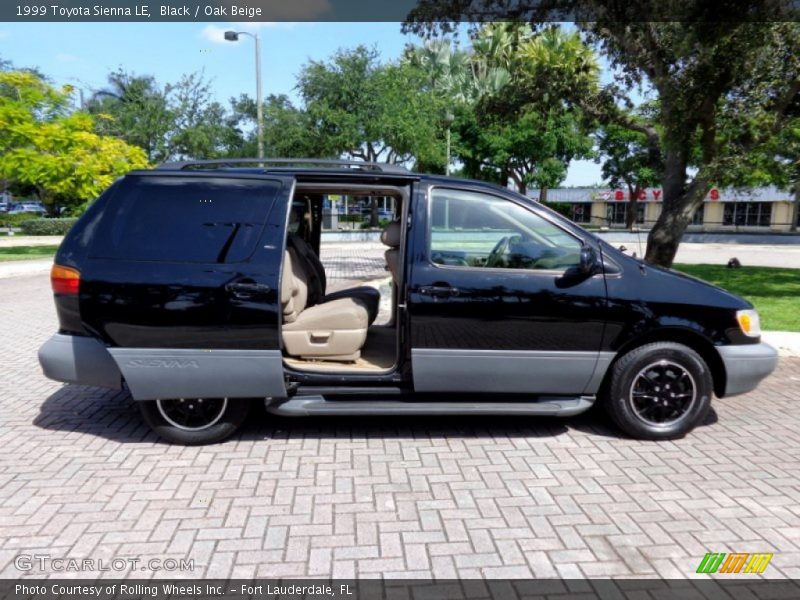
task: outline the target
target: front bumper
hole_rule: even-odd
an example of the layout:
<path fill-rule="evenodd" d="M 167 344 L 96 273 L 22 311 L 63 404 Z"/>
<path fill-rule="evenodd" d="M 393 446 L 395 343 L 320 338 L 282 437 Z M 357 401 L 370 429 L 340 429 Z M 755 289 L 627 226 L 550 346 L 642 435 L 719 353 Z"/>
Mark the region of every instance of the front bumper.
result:
<path fill-rule="evenodd" d="M 756 388 L 760 381 L 772 373 L 777 366 L 778 358 L 778 351 L 768 344 L 762 342 L 758 344 L 721 346 L 717 348 L 725 367 L 726 375 L 725 397 L 737 395 L 751 391 Z"/>
<path fill-rule="evenodd" d="M 92 337 L 55 334 L 39 348 L 38 357 L 45 376 L 53 380 L 80 385 L 104 387 L 120 389 L 122 385 L 122 375 L 116 363 L 104 345 Z"/>

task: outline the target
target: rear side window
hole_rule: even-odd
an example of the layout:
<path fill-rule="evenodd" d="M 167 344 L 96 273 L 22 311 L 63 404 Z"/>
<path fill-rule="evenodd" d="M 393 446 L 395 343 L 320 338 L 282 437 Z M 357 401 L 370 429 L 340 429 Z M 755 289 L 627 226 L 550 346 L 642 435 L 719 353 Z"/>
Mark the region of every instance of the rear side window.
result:
<path fill-rule="evenodd" d="M 105 213 L 98 237 L 92 248 L 92 257 L 147 261 L 217 263 L 234 263 L 246 260 L 254 250 L 281 186 L 278 181 L 193 177 L 129 177 L 121 183 Z"/>

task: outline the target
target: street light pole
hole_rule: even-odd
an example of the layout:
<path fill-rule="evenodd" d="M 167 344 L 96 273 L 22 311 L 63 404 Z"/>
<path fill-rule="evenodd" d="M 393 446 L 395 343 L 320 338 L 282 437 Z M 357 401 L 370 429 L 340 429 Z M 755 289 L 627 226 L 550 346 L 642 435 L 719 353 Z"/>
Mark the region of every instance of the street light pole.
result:
<path fill-rule="evenodd" d="M 260 37 L 257 33 L 253 34 L 248 32 L 225 31 L 224 36 L 225 40 L 234 42 L 238 40 L 240 35 L 245 35 L 255 39 L 256 88 L 257 116 L 257 136 L 258 158 L 264 158 L 264 142 L 263 119 L 263 104 L 261 74 L 261 44 Z"/>
<path fill-rule="evenodd" d="M 444 117 L 447 128 L 446 131 L 446 154 L 445 175 L 449 176 L 450 172 L 451 154 L 451 126 L 455 119 L 454 115 L 451 110 L 447 110 Z"/>
<path fill-rule="evenodd" d="M 263 119 L 263 102 L 262 93 L 261 70 L 261 46 L 260 37 L 257 33 L 253 35 L 255 42 L 256 59 L 255 61 L 256 67 L 257 105 L 257 132 L 258 154 L 258 158 L 264 158 L 264 142 Z"/>
<path fill-rule="evenodd" d="M 446 156 L 445 175 L 449 177 L 450 171 L 450 167 L 451 145 L 451 130 L 449 124 L 446 131 Z"/>

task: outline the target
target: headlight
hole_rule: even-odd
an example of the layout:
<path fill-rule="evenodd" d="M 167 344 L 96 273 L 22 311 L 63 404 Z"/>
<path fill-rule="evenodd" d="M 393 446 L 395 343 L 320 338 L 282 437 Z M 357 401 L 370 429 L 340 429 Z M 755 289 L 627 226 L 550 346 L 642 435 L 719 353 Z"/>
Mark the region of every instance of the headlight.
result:
<path fill-rule="evenodd" d="M 746 336 L 753 337 L 759 337 L 761 333 L 760 321 L 759 316 L 756 310 L 751 309 L 747 310 L 739 310 L 736 314 L 737 320 L 741 330 Z"/>

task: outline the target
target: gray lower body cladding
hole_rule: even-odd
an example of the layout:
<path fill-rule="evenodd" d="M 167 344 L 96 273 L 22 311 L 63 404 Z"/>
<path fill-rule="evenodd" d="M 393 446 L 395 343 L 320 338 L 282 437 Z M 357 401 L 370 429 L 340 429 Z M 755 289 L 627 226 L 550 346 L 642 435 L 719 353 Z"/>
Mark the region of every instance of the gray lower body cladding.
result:
<path fill-rule="evenodd" d="M 105 346 L 94 338 L 90 337 L 59 334 L 55 334 L 45 342 L 39 350 L 38 357 L 45 376 L 54 380 L 73 384 L 121 389 L 122 384 L 122 375 L 115 361 Z"/>
<path fill-rule="evenodd" d="M 412 368 L 415 390 L 421 392 L 510 393 L 573 395 L 596 393 L 608 368 L 614 357 L 614 352 L 570 351 L 518 351 L 455 349 L 414 349 L 412 351 Z"/>
<path fill-rule="evenodd" d="M 39 360 L 46 377 L 66 383 L 120 389 L 124 379 L 135 400 L 203 397 L 207 398 L 226 397 L 230 398 L 283 397 L 286 393 L 283 376 L 282 356 L 280 350 L 206 350 L 131 348 L 108 348 L 96 339 L 91 337 L 55 334 L 39 349 Z"/>
<path fill-rule="evenodd" d="M 110 348 L 109 352 L 115 359 L 135 400 L 147 400 L 177 398 L 245 398 L 282 397 L 286 395 L 283 373 L 283 360 L 280 350 L 178 349 L 129 348 Z"/>
<path fill-rule="evenodd" d="M 733 345 L 716 347 L 724 364 L 726 374 L 725 397 L 742 394 L 754 390 L 761 381 L 775 370 L 778 360 L 778 351 L 767 343 L 748 345 Z"/>

